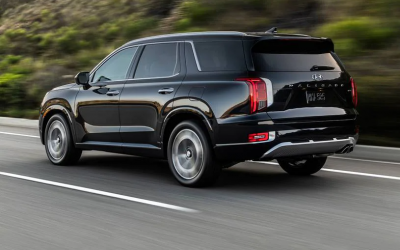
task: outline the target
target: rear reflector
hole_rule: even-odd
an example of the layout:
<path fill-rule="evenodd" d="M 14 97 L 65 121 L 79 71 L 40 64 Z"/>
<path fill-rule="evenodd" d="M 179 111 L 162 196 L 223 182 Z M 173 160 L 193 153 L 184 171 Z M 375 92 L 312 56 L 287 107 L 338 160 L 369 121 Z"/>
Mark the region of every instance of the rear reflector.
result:
<path fill-rule="evenodd" d="M 237 81 L 244 81 L 248 84 L 249 88 L 250 110 L 250 114 L 252 114 L 259 111 L 265 110 L 267 106 L 267 86 L 265 82 L 262 79 L 258 78 L 238 78 Z"/>
<path fill-rule="evenodd" d="M 354 105 L 354 107 L 357 107 L 358 103 L 358 99 L 357 88 L 356 84 L 353 78 L 351 78 L 352 94 L 352 101 Z"/>
<path fill-rule="evenodd" d="M 261 133 L 249 134 L 248 140 L 250 141 L 248 142 L 252 142 L 265 141 L 269 140 L 269 133 L 267 132 L 263 132 L 265 133 Z"/>

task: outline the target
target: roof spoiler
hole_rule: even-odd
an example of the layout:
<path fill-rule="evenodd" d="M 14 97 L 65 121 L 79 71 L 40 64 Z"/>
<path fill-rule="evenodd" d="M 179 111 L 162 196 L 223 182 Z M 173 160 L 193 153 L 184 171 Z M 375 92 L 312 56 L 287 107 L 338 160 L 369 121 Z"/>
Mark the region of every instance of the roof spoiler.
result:
<path fill-rule="evenodd" d="M 272 27 L 272 28 L 266 31 L 265 33 L 277 33 L 278 32 L 278 28 L 276 27 Z"/>
<path fill-rule="evenodd" d="M 257 51 L 257 45 L 262 46 L 258 49 L 260 49 L 264 52 L 261 53 L 274 53 L 280 50 L 287 52 L 289 50 L 294 50 L 294 51 L 303 49 L 320 53 L 320 51 L 329 51 L 334 52 L 334 44 L 332 40 L 328 38 L 303 37 L 292 37 L 286 36 L 288 37 L 272 36 L 267 36 L 256 40 L 253 45 L 253 49 L 255 48 Z M 265 47 L 260 43 L 267 43 L 270 45 Z M 307 44 L 311 45 L 309 48 Z M 297 53 L 296 51 L 292 53 Z"/>

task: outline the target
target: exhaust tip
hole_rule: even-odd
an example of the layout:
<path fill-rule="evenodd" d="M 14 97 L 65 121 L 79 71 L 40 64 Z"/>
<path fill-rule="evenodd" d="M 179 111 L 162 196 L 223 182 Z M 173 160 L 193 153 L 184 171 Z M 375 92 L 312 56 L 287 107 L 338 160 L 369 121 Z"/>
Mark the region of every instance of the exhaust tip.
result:
<path fill-rule="evenodd" d="M 354 149 L 354 146 L 349 146 L 348 151 L 347 149 L 347 153 L 351 153 Z"/>
<path fill-rule="evenodd" d="M 348 152 L 349 146 L 350 145 L 346 145 L 340 152 L 342 154 L 344 154 Z"/>

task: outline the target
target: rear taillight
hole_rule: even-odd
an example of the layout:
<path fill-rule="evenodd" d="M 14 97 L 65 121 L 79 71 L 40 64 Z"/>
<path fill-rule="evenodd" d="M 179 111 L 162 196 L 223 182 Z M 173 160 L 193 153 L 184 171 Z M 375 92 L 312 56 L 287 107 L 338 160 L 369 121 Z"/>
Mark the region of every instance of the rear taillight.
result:
<path fill-rule="evenodd" d="M 248 85 L 249 87 L 250 111 L 251 114 L 264 110 L 267 108 L 267 86 L 265 82 L 262 79 L 258 78 L 238 78 L 237 81 L 245 81 Z"/>
<path fill-rule="evenodd" d="M 355 82 L 353 78 L 351 78 L 352 95 L 352 100 L 354 107 L 357 107 L 358 101 L 357 87 Z"/>

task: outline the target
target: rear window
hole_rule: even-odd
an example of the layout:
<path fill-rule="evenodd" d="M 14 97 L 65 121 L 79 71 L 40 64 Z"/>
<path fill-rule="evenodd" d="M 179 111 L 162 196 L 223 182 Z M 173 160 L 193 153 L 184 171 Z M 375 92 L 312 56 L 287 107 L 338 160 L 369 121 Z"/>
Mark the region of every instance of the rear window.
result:
<path fill-rule="evenodd" d="M 332 53 L 333 49 L 333 45 L 329 42 L 318 40 L 313 41 L 307 40 L 271 40 L 267 41 L 262 41 L 256 44 L 252 49 L 252 53 L 255 69 L 257 71 L 312 71 L 313 66 L 320 66 L 324 67 L 324 70 L 333 71 L 341 71 L 342 69 Z"/>
<path fill-rule="evenodd" d="M 212 42 L 194 42 L 196 52 L 199 62 L 202 71 L 231 71 L 246 70 L 243 48 L 241 41 L 221 41 L 219 42 L 216 41 Z"/>

